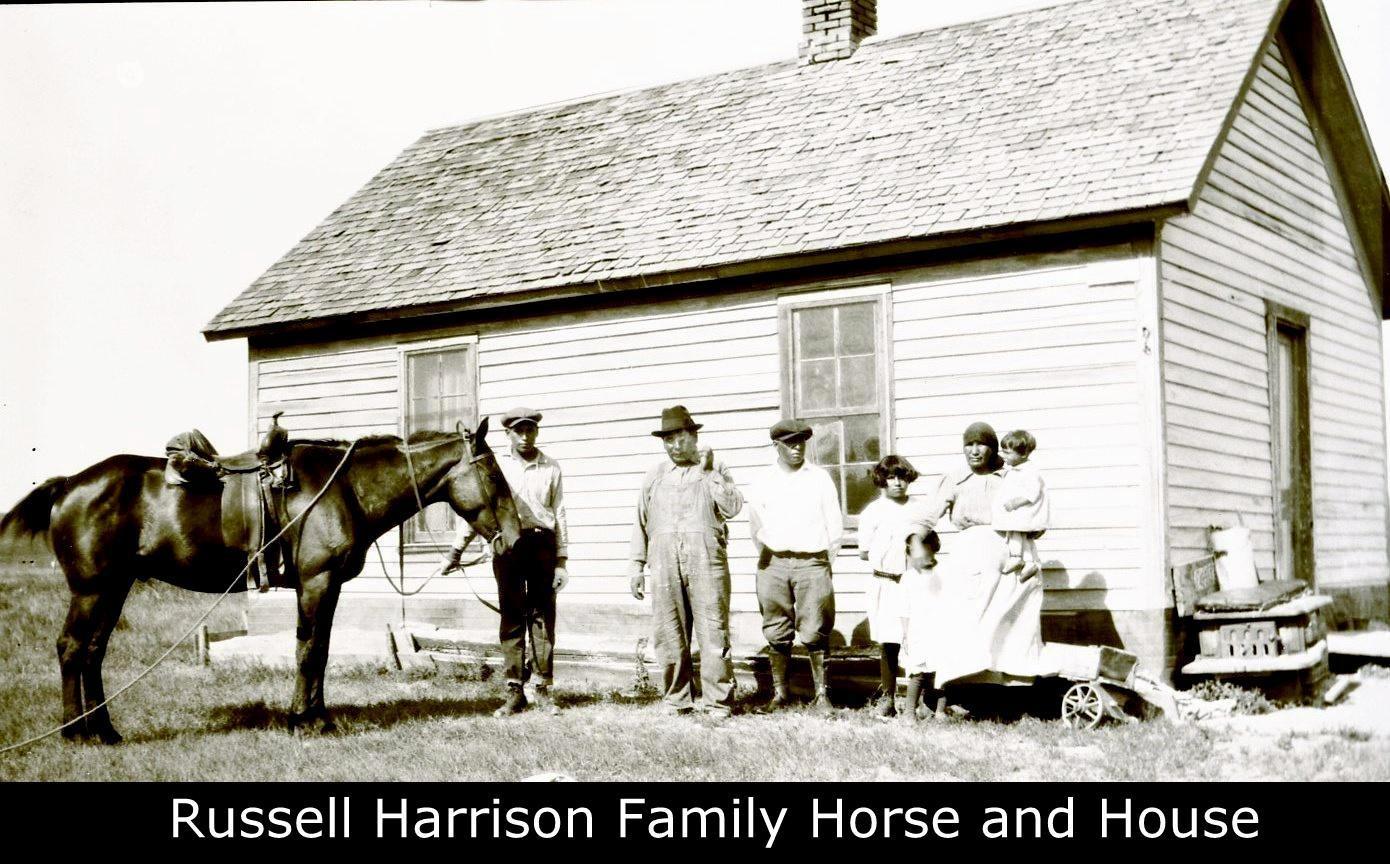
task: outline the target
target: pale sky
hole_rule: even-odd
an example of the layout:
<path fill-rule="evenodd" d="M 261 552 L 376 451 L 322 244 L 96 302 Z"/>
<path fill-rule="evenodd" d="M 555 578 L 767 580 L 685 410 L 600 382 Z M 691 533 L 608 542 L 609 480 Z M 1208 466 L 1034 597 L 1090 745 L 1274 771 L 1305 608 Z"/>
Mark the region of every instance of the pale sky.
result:
<path fill-rule="evenodd" d="M 487 0 L 461 3 L 0 6 L 0 404 L 0 511 L 51 474 L 71 474 L 113 452 L 161 453 L 164 441 L 180 430 L 198 426 L 226 453 L 249 443 L 245 341 L 207 344 L 199 330 L 221 308 L 424 130 L 598 93 L 657 84 L 796 56 L 800 0 Z M 1390 139 L 1390 72 L 1383 46 L 1390 29 L 1390 5 L 1375 0 L 1324 0 L 1365 117 L 1382 155 Z M 1055 5 L 1055 0 L 879 0 L 880 34 L 890 36 L 1026 8 Z"/>

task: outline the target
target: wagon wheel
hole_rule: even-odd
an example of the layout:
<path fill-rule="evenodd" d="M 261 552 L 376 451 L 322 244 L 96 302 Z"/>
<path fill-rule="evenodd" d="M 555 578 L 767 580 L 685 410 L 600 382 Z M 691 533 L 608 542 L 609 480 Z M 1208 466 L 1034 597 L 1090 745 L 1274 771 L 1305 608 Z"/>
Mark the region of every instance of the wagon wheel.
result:
<path fill-rule="evenodd" d="M 1061 706 L 1061 718 L 1064 724 L 1073 729 L 1094 729 L 1105 716 L 1105 702 L 1099 686 L 1091 682 L 1080 682 L 1072 685 L 1063 696 Z"/>

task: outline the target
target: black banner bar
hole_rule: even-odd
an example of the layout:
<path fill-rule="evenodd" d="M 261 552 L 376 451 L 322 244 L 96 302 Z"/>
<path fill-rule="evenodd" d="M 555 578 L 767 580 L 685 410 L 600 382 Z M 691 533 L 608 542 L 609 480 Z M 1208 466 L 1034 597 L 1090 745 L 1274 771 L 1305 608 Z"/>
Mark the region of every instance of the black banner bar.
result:
<path fill-rule="evenodd" d="M 262 844 L 465 844 L 472 846 L 567 844 L 567 848 L 672 848 L 699 841 L 744 849 L 783 850 L 828 845 L 842 849 L 925 843 L 948 848 L 1022 842 L 1113 846 L 1145 843 L 1262 847 L 1308 840 L 1336 824 L 1339 845 L 1369 839 L 1384 810 L 1383 790 L 1360 785 L 1192 784 L 589 784 L 418 784 L 352 783 L 32 784 L 3 785 L 7 822 L 36 836 L 118 836 L 143 848 Z"/>

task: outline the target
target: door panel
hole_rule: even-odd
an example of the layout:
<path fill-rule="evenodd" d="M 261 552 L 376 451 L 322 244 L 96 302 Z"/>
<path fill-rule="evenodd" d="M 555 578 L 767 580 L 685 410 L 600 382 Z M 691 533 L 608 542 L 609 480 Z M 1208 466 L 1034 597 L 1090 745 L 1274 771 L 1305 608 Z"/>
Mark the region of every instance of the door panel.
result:
<path fill-rule="evenodd" d="M 1276 504 L 1276 556 L 1277 578 L 1314 582 L 1312 537 L 1309 384 L 1307 366 L 1307 317 L 1290 310 L 1280 310 L 1270 315 L 1271 410 Z"/>

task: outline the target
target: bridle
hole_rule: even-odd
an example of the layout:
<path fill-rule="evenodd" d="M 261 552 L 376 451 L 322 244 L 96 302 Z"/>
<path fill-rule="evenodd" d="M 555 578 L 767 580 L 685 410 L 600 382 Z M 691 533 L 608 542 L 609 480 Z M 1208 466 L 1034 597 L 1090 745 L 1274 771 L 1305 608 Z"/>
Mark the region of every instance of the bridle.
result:
<path fill-rule="evenodd" d="M 397 585 L 393 580 L 382 556 L 379 544 L 374 543 L 385 577 L 394 590 L 404 598 L 419 593 L 437 576 L 442 574 L 443 570 L 438 570 L 427 578 L 419 586 L 407 592 L 404 587 L 404 544 L 400 548 L 401 557 L 400 568 L 401 584 Z M 491 458 L 496 459 L 490 451 L 479 453 L 474 447 L 472 434 L 460 425 L 456 434 L 463 442 L 467 450 L 470 468 L 478 478 L 480 487 L 482 479 L 490 479 L 479 475 L 480 469 L 479 464 Z M 409 439 L 402 441 L 401 449 L 405 457 L 413 492 L 417 502 L 418 511 L 423 511 L 425 507 L 411 456 Z M 478 601 L 489 609 L 500 614 L 498 607 L 478 594 L 469 580 L 465 578 L 465 582 Z M 470 523 L 470 528 L 482 537 L 489 545 L 502 531 L 499 519 L 498 529 L 490 535 L 485 533 L 477 526 Z M 431 496 L 442 485 L 447 482 L 449 477 L 457 467 L 456 465 L 429 491 Z M 431 541 L 438 545 L 434 538 L 434 532 L 426 526 L 426 531 L 431 535 Z M 436 443 L 447 439 L 437 439 L 430 443 Z"/>
<path fill-rule="evenodd" d="M 479 482 L 479 487 L 484 488 L 483 480 L 490 480 L 490 476 L 484 473 L 478 464 L 494 457 L 490 451 L 477 452 L 473 442 L 473 435 L 466 430 L 461 429 L 453 434 L 460 438 L 464 443 L 470 468 Z M 412 459 L 409 440 L 404 440 L 402 446 L 413 491 L 419 511 L 424 511 L 425 505 L 420 490 Z M 501 532 L 501 524 L 489 535 L 476 526 L 469 523 L 471 527 L 481 536 L 485 542 L 491 543 Z M 431 496 L 445 482 L 455 469 L 451 468 L 430 492 Z"/>

